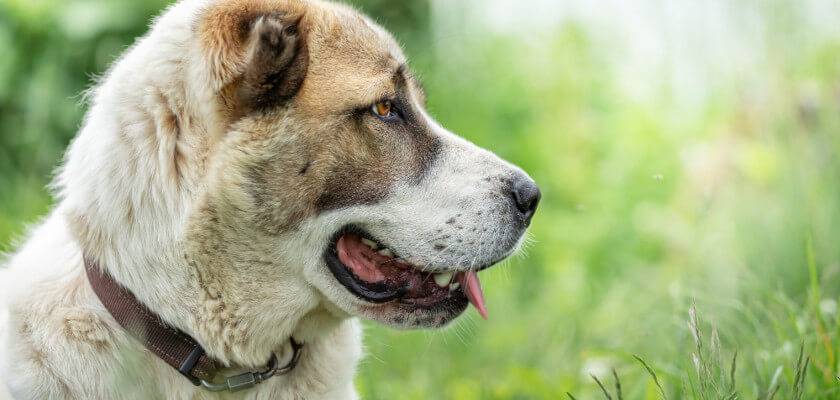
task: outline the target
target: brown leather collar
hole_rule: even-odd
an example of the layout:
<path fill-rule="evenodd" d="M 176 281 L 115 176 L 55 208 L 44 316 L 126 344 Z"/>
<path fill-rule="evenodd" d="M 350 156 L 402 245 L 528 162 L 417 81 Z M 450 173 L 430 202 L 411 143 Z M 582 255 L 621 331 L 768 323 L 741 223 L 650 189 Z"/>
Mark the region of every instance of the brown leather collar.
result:
<path fill-rule="evenodd" d="M 298 362 L 302 345 L 290 338 L 293 354 L 290 362 L 278 369 L 276 356 L 272 354 L 266 370 L 259 372 L 250 372 L 225 379 L 223 383 L 213 383 L 213 379 L 223 367 L 209 357 L 201 346 L 187 334 L 167 324 L 156 314 L 139 301 L 130 291 L 119 284 L 92 259 L 85 258 L 86 273 L 91 286 L 101 302 L 119 324 L 134 338 L 144 345 L 147 349 L 190 380 L 193 384 L 202 386 L 211 391 L 235 391 L 250 388 L 273 376 L 280 375 L 290 372 Z"/>

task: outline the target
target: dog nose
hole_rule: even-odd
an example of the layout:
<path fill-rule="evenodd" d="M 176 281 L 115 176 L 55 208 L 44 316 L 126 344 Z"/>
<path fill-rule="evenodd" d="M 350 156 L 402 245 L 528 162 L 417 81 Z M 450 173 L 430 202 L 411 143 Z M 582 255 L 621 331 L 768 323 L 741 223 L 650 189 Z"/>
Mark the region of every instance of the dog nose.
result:
<path fill-rule="evenodd" d="M 522 175 L 518 175 L 513 179 L 512 190 L 512 196 L 517 208 L 520 212 L 526 221 L 530 221 L 536 210 L 541 197 L 541 193 L 539 188 L 535 182 L 527 176 L 523 174 Z"/>

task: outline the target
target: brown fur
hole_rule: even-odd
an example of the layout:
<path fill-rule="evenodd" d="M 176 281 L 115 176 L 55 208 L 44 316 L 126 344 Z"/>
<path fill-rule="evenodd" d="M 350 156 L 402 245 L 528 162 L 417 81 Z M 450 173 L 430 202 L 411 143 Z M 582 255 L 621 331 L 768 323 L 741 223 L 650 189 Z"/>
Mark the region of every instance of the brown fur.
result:
<path fill-rule="evenodd" d="M 108 349 L 111 343 L 109 335 L 102 322 L 95 314 L 78 310 L 70 310 L 64 318 L 64 334 L 69 340 L 88 345 L 97 351 L 104 351 Z"/>
<path fill-rule="evenodd" d="M 220 82 L 219 102 L 230 116 L 240 117 L 239 130 L 242 138 L 235 145 L 251 154 L 263 155 L 243 172 L 245 180 L 237 185 L 247 187 L 252 197 L 251 219 L 267 233 L 278 234 L 315 213 L 348 205 L 373 203 L 385 197 L 391 184 L 403 176 L 420 176 L 434 159 L 438 145 L 422 124 L 407 124 L 402 127 L 384 127 L 359 114 L 379 99 L 401 96 L 408 105 L 425 98 L 415 80 L 407 71 L 400 49 L 386 45 L 393 42 L 388 34 L 343 7 L 322 8 L 297 1 L 269 1 L 243 0 L 222 2 L 207 12 L 200 26 L 201 38 L 217 68 L 215 76 Z M 298 43 L 292 44 L 283 29 L 291 25 L 297 26 Z M 279 84 L 264 83 L 271 74 L 285 77 Z"/>

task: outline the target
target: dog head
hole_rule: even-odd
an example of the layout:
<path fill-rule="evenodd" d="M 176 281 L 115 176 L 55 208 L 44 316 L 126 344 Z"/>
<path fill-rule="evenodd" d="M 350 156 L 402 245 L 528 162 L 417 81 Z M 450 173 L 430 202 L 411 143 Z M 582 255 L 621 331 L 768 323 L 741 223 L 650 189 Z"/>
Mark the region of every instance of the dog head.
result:
<path fill-rule="evenodd" d="M 200 32 L 213 83 L 218 81 L 218 108 L 227 127 L 210 159 L 205 200 L 191 216 L 193 255 L 219 267 L 214 270 L 227 287 L 240 286 L 239 297 L 269 304 L 305 299 L 311 305 L 318 303 L 337 316 L 355 315 L 397 327 L 439 327 L 453 320 L 472 302 L 482 314 L 486 313 L 477 273 L 511 255 L 520 244 L 541 197 L 538 187 L 523 171 L 446 130 L 425 112 L 425 95 L 396 42 L 386 31 L 350 8 L 329 3 L 289 1 L 234 1 L 209 9 L 201 19 Z"/>

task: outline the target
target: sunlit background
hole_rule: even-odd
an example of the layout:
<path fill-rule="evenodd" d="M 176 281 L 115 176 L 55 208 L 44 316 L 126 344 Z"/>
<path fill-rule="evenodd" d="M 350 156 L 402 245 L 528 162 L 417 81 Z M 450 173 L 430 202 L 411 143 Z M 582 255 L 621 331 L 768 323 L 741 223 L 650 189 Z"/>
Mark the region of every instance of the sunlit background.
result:
<path fill-rule="evenodd" d="M 617 399 L 616 377 L 624 399 L 840 399 L 840 326 L 837 307 L 840 278 L 840 2 L 832 0 L 530 0 L 356 0 L 356 4 L 397 34 L 428 90 L 431 113 L 452 130 L 522 166 L 541 184 L 545 198 L 533 225 L 530 243 L 520 256 L 483 274 L 491 318 L 485 323 L 472 311 L 449 329 L 437 332 L 397 332 L 367 324 L 365 359 L 356 383 L 364 399 L 607 399 L 593 376 Z M 52 204 L 46 186 L 85 110 L 81 94 L 138 35 L 167 3 L 157 0 L 0 0 L 0 251 L 12 252 L 16 241 Z"/>

